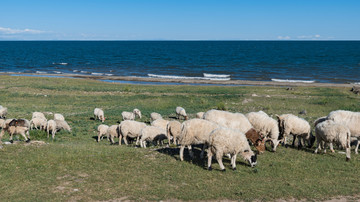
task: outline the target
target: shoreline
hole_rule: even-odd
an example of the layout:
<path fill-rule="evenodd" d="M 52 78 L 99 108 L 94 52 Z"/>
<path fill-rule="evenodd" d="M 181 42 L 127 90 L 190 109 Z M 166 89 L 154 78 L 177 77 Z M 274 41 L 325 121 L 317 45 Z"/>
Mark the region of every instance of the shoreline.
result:
<path fill-rule="evenodd" d="M 126 76 L 104 76 L 90 75 L 68 74 L 47 74 L 25 73 L 17 73 L 0 73 L 0 75 L 17 76 L 25 76 L 57 78 L 77 78 L 97 80 L 105 82 L 117 82 L 121 81 L 135 82 L 129 84 L 142 84 L 142 82 L 146 82 L 144 83 L 150 86 L 152 82 L 155 85 L 201 85 L 238 86 L 277 86 L 282 87 L 286 86 L 291 87 L 350 87 L 357 86 L 357 84 L 343 83 L 312 83 L 290 82 L 261 81 L 241 80 L 233 80 L 221 81 L 211 80 L 177 79 L 155 78 L 136 77 Z"/>

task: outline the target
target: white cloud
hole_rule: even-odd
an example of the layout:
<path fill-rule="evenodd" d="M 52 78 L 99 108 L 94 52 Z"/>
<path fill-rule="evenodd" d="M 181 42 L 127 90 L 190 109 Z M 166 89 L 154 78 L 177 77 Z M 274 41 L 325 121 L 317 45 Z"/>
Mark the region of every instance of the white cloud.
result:
<path fill-rule="evenodd" d="M 321 35 L 317 34 L 313 35 L 304 35 L 296 37 L 299 39 L 310 40 L 322 39 L 321 38 L 323 37 Z"/>
<path fill-rule="evenodd" d="M 280 40 L 288 40 L 292 38 L 289 36 L 278 36 L 277 38 Z"/>
<path fill-rule="evenodd" d="M 45 31 L 30 29 L 16 29 L 0 27 L 0 34 L 10 34 L 8 35 L 17 34 L 40 34 L 45 32 Z"/>

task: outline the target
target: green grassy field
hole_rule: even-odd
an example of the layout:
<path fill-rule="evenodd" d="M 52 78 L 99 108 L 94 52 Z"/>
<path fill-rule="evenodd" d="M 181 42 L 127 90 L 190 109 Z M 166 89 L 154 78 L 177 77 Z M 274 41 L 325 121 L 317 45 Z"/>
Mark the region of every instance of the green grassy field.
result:
<path fill-rule="evenodd" d="M 227 172 L 220 172 L 217 162 L 213 161 L 213 171 L 206 171 L 206 159 L 202 160 L 196 155 L 192 163 L 185 150 L 185 162 L 179 161 L 179 149 L 174 146 L 169 148 L 161 147 L 150 147 L 145 149 L 122 145 L 112 145 L 104 139 L 98 144 L 94 138 L 99 121 L 92 120 L 94 107 L 100 107 L 104 109 L 106 119 L 105 124 L 112 125 L 121 120 L 121 112 L 139 108 L 143 115 L 141 121 L 150 122 L 150 112 L 158 112 L 169 120 L 175 117 L 175 106 L 183 106 L 192 119 L 195 113 L 215 108 L 244 113 L 262 110 L 271 115 L 287 113 L 295 114 L 311 122 L 317 118 L 326 115 L 331 111 L 339 109 L 360 111 L 359 96 L 351 93 L 348 88 L 332 88 L 298 87 L 288 91 L 285 87 L 275 87 L 243 86 L 245 87 L 127 85 L 80 79 L 20 77 L 0 76 L 0 105 L 8 108 L 8 118 L 26 118 L 30 120 L 33 111 L 62 113 L 72 128 L 72 133 L 62 131 L 57 134 L 55 140 L 47 139 L 45 132 L 32 130 L 30 134 L 32 140 L 41 140 L 49 143 L 45 145 L 26 144 L 20 136 L 18 144 L 4 145 L 0 152 L 0 201 L 61 201 L 78 200 L 82 201 L 107 200 L 219 200 L 223 199 L 248 201 L 253 200 L 299 199 L 320 200 L 341 196 L 357 196 L 360 192 L 360 183 L 358 179 L 360 172 L 360 157 L 352 151 L 351 162 L 345 162 L 345 154 L 333 153 L 321 154 L 313 154 L 314 148 L 301 150 L 279 147 L 276 153 L 268 151 L 258 156 L 258 165 L 253 169 L 239 157 L 237 161 L 237 170 L 232 172 L 229 159 L 225 158 L 224 162 Z M 297 114 L 306 109 L 307 115 Z M 9 136 L 5 135 L 2 141 L 8 141 Z M 195 154 L 199 154 L 200 149 L 196 148 Z"/>

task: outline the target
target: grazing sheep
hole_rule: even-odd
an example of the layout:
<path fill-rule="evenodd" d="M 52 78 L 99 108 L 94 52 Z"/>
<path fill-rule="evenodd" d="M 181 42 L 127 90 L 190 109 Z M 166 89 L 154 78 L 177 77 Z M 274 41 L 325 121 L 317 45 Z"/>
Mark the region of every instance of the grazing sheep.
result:
<path fill-rule="evenodd" d="M 308 142 L 308 145 L 310 149 L 315 141 L 315 137 L 311 134 L 311 129 L 309 123 L 305 120 L 294 115 L 290 114 L 286 114 L 280 116 L 276 115 L 278 119 L 279 125 L 283 134 L 283 138 L 282 142 L 286 145 L 286 139 L 291 133 L 294 137 L 292 145 L 293 147 L 297 136 L 299 138 L 299 142 L 298 147 L 299 149 L 302 145 L 302 139 L 304 142 Z"/>
<path fill-rule="evenodd" d="M 100 125 L 99 125 L 97 129 L 98 133 L 98 137 L 97 142 L 101 141 L 100 140 L 101 137 L 101 140 L 103 136 L 107 135 L 107 131 L 109 127 L 109 126 L 102 124 Z"/>
<path fill-rule="evenodd" d="M 151 126 L 154 126 L 159 127 L 165 130 L 166 130 L 167 126 L 167 124 L 170 122 L 167 120 L 162 119 L 158 119 L 154 121 L 151 123 Z"/>
<path fill-rule="evenodd" d="M 15 134 L 19 134 L 23 136 L 26 142 L 30 142 L 29 130 L 30 128 L 30 123 L 28 120 L 24 119 L 7 119 L 3 124 L 2 126 L 3 128 L 0 134 L 0 142 L 5 132 L 9 133 L 10 137 L 10 141 L 12 144 L 13 140 L 13 135 Z"/>
<path fill-rule="evenodd" d="M 327 120 L 327 119 L 326 115 L 325 117 L 321 117 L 317 119 L 312 123 L 314 123 L 314 127 L 316 127 L 316 125 L 322 122 Z"/>
<path fill-rule="evenodd" d="M 178 121 L 170 121 L 167 125 L 167 129 L 166 129 L 168 141 L 169 146 L 171 142 L 171 135 L 173 138 L 173 142 L 176 146 L 179 142 L 179 140 L 181 132 L 181 123 Z"/>
<path fill-rule="evenodd" d="M 260 154 L 264 152 L 266 150 L 265 145 L 264 137 L 260 135 L 259 134 L 254 128 L 252 128 L 246 132 L 245 135 L 248 140 L 252 143 L 259 153 Z"/>
<path fill-rule="evenodd" d="M 202 119 L 205 112 L 199 112 L 197 113 L 196 114 L 196 118 Z"/>
<path fill-rule="evenodd" d="M 146 141 L 160 142 L 168 137 L 166 135 L 166 130 L 163 130 L 165 129 L 154 126 L 145 126 L 141 131 L 141 136 L 140 143 L 141 147 L 147 148 L 146 147 Z"/>
<path fill-rule="evenodd" d="M 98 119 L 102 121 L 103 123 L 105 121 L 104 112 L 103 110 L 99 108 L 95 108 L 94 110 L 94 114 L 95 120 Z"/>
<path fill-rule="evenodd" d="M 136 138 L 137 138 L 136 143 L 137 146 L 141 135 L 141 131 L 145 126 L 146 128 L 146 124 L 144 123 L 131 120 L 124 120 L 126 121 L 122 121 L 119 125 L 119 145 L 121 145 L 121 141 L 123 137 L 126 145 L 128 145 L 127 138 L 127 137 Z"/>
<path fill-rule="evenodd" d="M 55 113 L 54 116 L 54 120 L 57 121 L 57 120 L 61 121 L 65 121 L 65 119 L 63 115 L 58 113 Z"/>
<path fill-rule="evenodd" d="M 66 121 L 64 120 L 55 120 L 57 119 L 53 120 L 56 122 L 56 126 L 57 130 L 58 131 L 62 129 L 67 131 L 70 132 L 72 131 L 70 127 Z"/>
<path fill-rule="evenodd" d="M 1 118 L 5 119 L 8 112 L 8 111 L 6 107 L 2 107 L 1 109 L 0 107 L 0 118 Z"/>
<path fill-rule="evenodd" d="M 54 120 L 50 120 L 48 121 L 47 122 L 47 127 L 46 125 L 47 134 L 47 138 L 49 138 L 50 130 L 52 134 L 52 139 L 56 138 L 55 137 L 55 135 L 57 131 L 56 121 Z"/>
<path fill-rule="evenodd" d="M 153 111 L 150 115 L 151 119 L 151 121 L 154 121 L 158 119 L 163 119 L 161 115 L 161 114 L 154 112 Z"/>
<path fill-rule="evenodd" d="M 124 120 L 135 120 L 136 116 L 137 115 L 141 120 L 141 111 L 138 109 L 134 109 L 133 112 L 125 112 L 127 111 L 122 112 L 123 121 Z"/>
<path fill-rule="evenodd" d="M 36 118 L 40 118 L 46 120 L 46 119 L 45 115 L 41 112 L 33 112 L 32 115 L 32 119 Z"/>
<path fill-rule="evenodd" d="M 247 114 L 246 115 L 246 116 L 253 127 L 262 134 L 264 135 L 266 141 L 270 140 L 272 143 L 273 151 L 275 152 L 277 147 L 279 143 L 279 131 L 278 122 L 274 119 L 268 116 L 265 112 L 261 111 L 257 112 L 251 112 Z"/>
<path fill-rule="evenodd" d="M 114 140 L 115 136 L 117 139 L 119 136 L 119 125 L 112 125 L 109 127 L 108 128 L 106 132 L 107 137 L 110 141 L 112 145 L 113 144 L 115 143 Z M 119 138 L 119 144 L 122 144 L 120 143 L 121 141 Z"/>
<path fill-rule="evenodd" d="M 188 117 L 184 108 L 178 106 L 177 108 L 176 106 L 176 115 L 177 119 L 180 119 L 180 117 L 184 117 L 185 121 L 186 119 L 187 121 Z"/>
<path fill-rule="evenodd" d="M 218 162 L 222 171 L 225 171 L 225 168 L 222 162 L 222 157 L 223 159 L 224 154 L 230 154 L 231 160 L 232 169 L 236 171 L 236 158 L 238 153 L 246 160 L 249 162 L 251 167 L 254 167 L 257 163 L 257 157 L 251 149 L 246 137 L 243 133 L 238 130 L 235 130 L 221 127 L 212 131 L 209 137 L 208 161 L 208 170 L 212 170 L 211 164 L 213 155 L 215 155 Z"/>
<path fill-rule="evenodd" d="M 183 122 L 181 127 L 180 142 L 181 145 L 180 150 L 180 160 L 183 161 L 183 154 L 185 146 L 189 147 L 188 148 L 190 157 L 193 158 L 193 153 L 191 147 L 191 145 L 196 144 L 205 144 L 201 153 L 201 157 L 203 156 L 205 147 L 209 140 L 209 136 L 211 132 L 215 129 L 219 127 L 219 125 L 213 122 L 208 121 L 203 119 L 190 119 L 192 120 L 185 121 Z"/>
<path fill-rule="evenodd" d="M 34 128 L 38 129 L 39 126 L 40 128 L 40 130 L 44 130 L 46 128 L 47 124 L 47 120 L 39 117 L 34 117 L 36 118 L 32 118 L 30 121 L 30 130 L 32 130 Z"/>
<path fill-rule="evenodd" d="M 314 153 L 317 153 L 319 148 L 320 150 L 321 148 L 322 143 L 325 143 L 324 148 L 324 153 L 326 153 L 326 144 L 329 143 L 335 143 L 346 149 L 346 161 L 350 161 L 350 144 L 351 134 L 349 129 L 345 125 L 338 123 L 335 122 L 331 120 L 326 120 L 316 125 L 315 130 L 316 137 L 317 141 L 317 147 Z M 335 152 L 333 148 L 332 144 L 330 144 L 330 151 Z"/>
<path fill-rule="evenodd" d="M 203 116 L 204 119 L 210 121 L 214 122 L 218 124 L 223 127 L 239 130 L 241 132 L 245 134 L 251 129 L 253 128 L 246 116 L 240 113 L 233 113 L 225 111 L 217 110 L 208 110 Z M 257 141 L 253 142 L 253 139 L 259 140 L 263 141 L 263 137 L 257 132 L 256 131 L 257 138 L 250 139 L 256 148 L 259 152 L 263 152 L 264 147 L 262 142 L 260 145 Z"/>

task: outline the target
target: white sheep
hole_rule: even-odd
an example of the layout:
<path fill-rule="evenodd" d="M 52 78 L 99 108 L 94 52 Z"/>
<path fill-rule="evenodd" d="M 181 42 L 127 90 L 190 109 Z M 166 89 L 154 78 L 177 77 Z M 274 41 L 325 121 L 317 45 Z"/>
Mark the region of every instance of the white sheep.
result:
<path fill-rule="evenodd" d="M 271 140 L 273 148 L 273 151 L 276 151 L 276 149 L 279 143 L 279 131 L 278 122 L 274 119 L 268 116 L 265 112 L 261 111 L 257 112 L 251 112 L 247 114 L 246 115 L 246 116 L 251 124 L 254 128 L 256 130 L 263 134 L 265 138 L 265 141 L 270 140 Z"/>
<path fill-rule="evenodd" d="M 186 119 L 187 121 L 188 117 L 186 113 L 185 109 L 179 106 L 177 106 L 175 112 L 176 110 L 176 115 L 177 119 L 180 119 L 180 117 L 184 117 L 185 121 Z"/>
<path fill-rule="evenodd" d="M 135 120 L 136 116 L 137 115 L 141 120 L 141 111 L 138 109 L 134 109 L 133 112 L 128 112 L 126 111 L 122 112 L 123 121 L 124 120 Z"/>
<path fill-rule="evenodd" d="M 124 120 L 126 121 L 122 121 L 119 125 L 119 132 L 120 130 L 119 137 L 119 145 L 121 145 L 121 141 L 123 137 L 126 145 L 128 145 L 127 138 L 128 137 L 133 138 L 137 138 L 136 143 L 137 146 L 141 135 L 141 131 L 145 126 L 146 128 L 146 124 L 144 123 L 131 120 Z"/>
<path fill-rule="evenodd" d="M 107 131 L 109 127 L 110 126 L 102 124 L 98 126 L 97 129 L 98 133 L 98 137 L 97 142 L 100 142 L 100 138 L 102 139 L 103 136 L 107 135 Z"/>
<path fill-rule="evenodd" d="M 326 120 L 316 125 L 315 130 L 316 137 L 317 141 L 317 147 L 314 153 L 317 153 L 319 148 L 320 150 L 321 148 L 322 143 L 326 143 L 324 145 L 324 153 L 326 153 L 326 144 L 328 143 L 335 143 L 346 149 L 346 160 L 349 161 L 350 159 L 350 143 L 351 135 L 350 131 L 347 126 L 343 125 L 344 124 L 337 123 L 331 120 Z M 330 151 L 335 152 L 332 144 L 330 144 Z"/>
<path fill-rule="evenodd" d="M 98 119 L 102 121 L 103 123 L 105 120 L 104 112 L 103 110 L 99 108 L 95 108 L 94 110 L 94 114 L 95 120 Z"/>
<path fill-rule="evenodd" d="M 151 123 L 151 126 L 154 126 L 159 127 L 165 130 L 166 130 L 167 126 L 167 125 L 169 122 L 168 120 L 162 119 L 158 119 L 154 121 Z"/>
<path fill-rule="evenodd" d="M 46 119 L 45 115 L 41 112 L 33 112 L 32 115 L 32 119 L 37 118 L 41 118 L 45 120 L 46 120 Z"/>
<path fill-rule="evenodd" d="M 57 131 L 56 121 L 54 120 L 50 120 L 48 121 L 47 122 L 46 130 L 47 132 L 47 137 L 49 138 L 50 131 L 51 131 L 52 137 L 53 140 L 55 137 L 55 135 Z"/>
<path fill-rule="evenodd" d="M 181 127 L 180 142 L 181 146 L 180 147 L 180 160 L 183 161 L 183 155 L 185 146 L 189 147 L 188 148 L 190 157 L 193 158 L 193 154 L 192 150 L 191 145 L 196 144 L 205 144 L 201 153 L 201 157 L 203 156 L 205 147 L 209 140 L 209 136 L 211 132 L 215 129 L 219 127 L 219 125 L 213 122 L 202 119 L 190 119 L 192 120 L 185 121 L 183 122 Z"/>
<path fill-rule="evenodd" d="M 161 114 L 154 112 L 153 111 L 150 115 L 151 119 L 151 121 L 154 121 L 158 119 L 163 119 L 161 115 Z"/>
<path fill-rule="evenodd" d="M 238 153 L 246 160 L 250 163 L 251 167 L 255 166 L 257 162 L 257 157 L 251 149 L 247 139 L 244 134 L 238 130 L 229 129 L 229 128 L 220 127 L 211 132 L 209 138 L 208 161 L 208 170 L 212 170 L 211 164 L 213 155 L 215 155 L 218 162 L 222 171 L 225 171 L 225 168 L 222 162 L 222 159 L 225 154 L 230 154 L 231 158 L 231 163 L 233 170 L 236 170 L 236 158 Z"/>
<path fill-rule="evenodd" d="M 56 122 L 56 126 L 57 130 L 58 131 L 62 129 L 67 131 L 70 132 L 72 131 L 71 128 L 65 120 L 55 120 L 57 119 L 53 120 Z"/>
<path fill-rule="evenodd" d="M 55 113 L 54 116 L 54 120 L 65 121 L 65 119 L 63 115 L 58 113 Z"/>
<path fill-rule="evenodd" d="M 46 128 L 47 124 L 47 120 L 39 117 L 34 117 L 36 118 L 32 118 L 30 121 L 30 129 L 32 130 L 34 128 L 38 129 L 39 126 L 40 130 L 44 130 Z"/>
<path fill-rule="evenodd" d="M 1 109 L 0 107 L 0 118 L 4 118 L 5 119 L 8 112 L 7 108 L 6 107 L 2 107 Z"/>
<path fill-rule="evenodd" d="M 302 140 L 308 142 L 308 146 L 311 148 L 315 140 L 315 138 L 311 133 L 311 128 L 309 123 L 305 120 L 294 115 L 290 114 L 284 114 L 280 116 L 276 115 L 278 119 L 279 127 L 281 127 L 280 131 L 282 132 L 282 136 L 283 136 L 282 142 L 286 145 L 286 140 L 287 138 L 290 134 L 294 136 L 292 146 L 294 146 L 296 138 L 297 137 L 299 138 L 299 142 L 298 147 L 300 148 L 302 145 Z"/>
<path fill-rule="evenodd" d="M 113 144 L 116 142 L 114 142 L 114 138 L 118 138 L 119 136 L 119 125 L 112 125 L 109 127 L 108 128 L 106 132 L 107 137 L 110 141 L 112 145 Z M 121 141 L 119 138 L 119 144 L 121 144 L 120 141 Z"/>
<path fill-rule="evenodd" d="M 30 142 L 30 134 L 29 136 L 30 123 L 28 120 L 24 119 L 6 119 L 2 126 L 2 130 L 0 134 L 0 142 L 1 144 L 1 140 L 5 132 L 7 132 L 10 136 L 10 141 L 12 144 L 13 140 L 13 135 L 15 134 L 19 134 L 23 136 L 26 142 Z"/>
<path fill-rule="evenodd" d="M 166 129 L 168 141 L 169 146 L 171 142 L 171 136 L 173 140 L 173 142 L 176 146 L 179 142 L 179 140 L 181 133 L 181 123 L 178 121 L 170 121 L 167 125 Z"/>
<path fill-rule="evenodd" d="M 360 142 L 360 112 L 355 112 L 342 110 L 339 110 L 330 112 L 327 118 L 328 120 L 332 120 L 338 123 L 340 123 L 348 127 L 351 133 L 351 137 L 355 138 L 358 140 L 358 144 L 357 144 L 355 149 L 355 153 L 358 154 L 358 150 Z"/>
<path fill-rule="evenodd" d="M 140 143 L 141 147 L 147 148 L 146 147 L 146 141 L 148 141 L 159 142 L 167 138 L 166 134 L 166 130 L 163 130 L 165 129 L 154 126 L 145 126 L 141 131 L 141 136 Z"/>
<path fill-rule="evenodd" d="M 202 119 L 205 112 L 199 112 L 197 113 L 196 114 L 196 118 Z"/>

